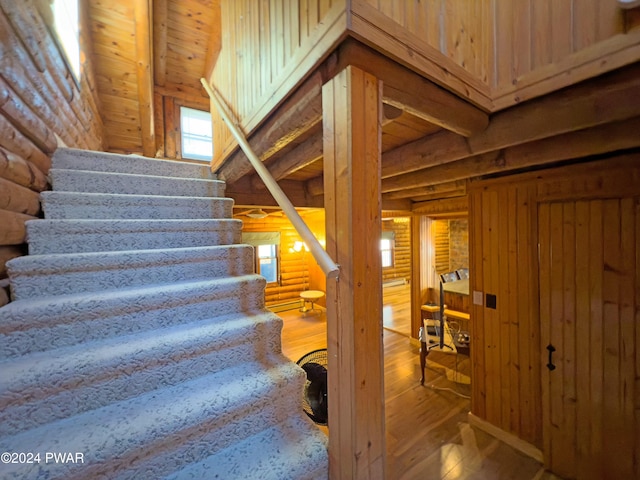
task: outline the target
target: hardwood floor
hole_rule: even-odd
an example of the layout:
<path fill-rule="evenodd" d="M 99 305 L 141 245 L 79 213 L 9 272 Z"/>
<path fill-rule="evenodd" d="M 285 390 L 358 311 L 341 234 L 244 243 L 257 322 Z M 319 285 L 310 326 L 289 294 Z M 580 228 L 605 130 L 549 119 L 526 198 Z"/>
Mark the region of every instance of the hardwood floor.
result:
<path fill-rule="evenodd" d="M 467 414 L 470 408 L 470 400 L 461 395 L 470 395 L 470 387 L 466 376 L 470 370 L 468 357 L 459 356 L 457 360 L 458 377 L 456 377 L 456 355 L 432 351 L 427 358 L 425 386 L 420 385 L 419 347 L 412 344 L 408 337 L 409 319 L 409 287 L 384 294 L 384 305 L 389 307 L 384 314 L 385 405 L 387 458 L 386 480 L 434 479 L 449 480 L 473 479 L 478 480 L 513 479 L 550 480 L 559 478 L 545 471 L 539 463 L 468 423 Z M 326 318 L 324 312 L 302 314 L 297 309 L 278 313 L 283 319 L 283 353 L 295 361 L 311 350 L 326 347 Z"/>

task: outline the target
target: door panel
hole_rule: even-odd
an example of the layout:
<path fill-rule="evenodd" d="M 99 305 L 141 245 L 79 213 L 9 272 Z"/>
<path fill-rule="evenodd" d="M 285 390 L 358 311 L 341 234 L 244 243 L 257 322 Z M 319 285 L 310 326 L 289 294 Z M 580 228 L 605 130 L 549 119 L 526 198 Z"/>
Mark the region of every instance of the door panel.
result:
<path fill-rule="evenodd" d="M 637 379 L 639 328 L 636 314 L 638 291 L 638 243 L 639 219 L 637 202 L 632 198 L 622 199 L 591 200 L 545 203 L 539 205 L 538 213 L 541 350 L 545 355 L 542 374 L 543 431 L 545 458 L 551 470 L 565 478 L 638 478 L 638 406 Z M 550 344 L 556 350 L 552 352 L 552 370 L 548 368 Z"/>

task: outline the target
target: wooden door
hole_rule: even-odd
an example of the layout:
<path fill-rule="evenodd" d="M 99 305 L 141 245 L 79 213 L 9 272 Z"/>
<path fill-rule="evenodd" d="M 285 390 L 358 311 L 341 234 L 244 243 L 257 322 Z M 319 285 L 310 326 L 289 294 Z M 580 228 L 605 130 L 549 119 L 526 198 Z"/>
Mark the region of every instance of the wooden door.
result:
<path fill-rule="evenodd" d="M 540 203 L 538 214 L 540 304 L 542 367 L 542 401 L 544 450 L 546 466 L 564 478 L 593 479 L 640 478 L 640 354 L 640 287 L 640 208 L 637 198 L 623 198 Z M 548 346 L 555 348 L 550 361 Z"/>

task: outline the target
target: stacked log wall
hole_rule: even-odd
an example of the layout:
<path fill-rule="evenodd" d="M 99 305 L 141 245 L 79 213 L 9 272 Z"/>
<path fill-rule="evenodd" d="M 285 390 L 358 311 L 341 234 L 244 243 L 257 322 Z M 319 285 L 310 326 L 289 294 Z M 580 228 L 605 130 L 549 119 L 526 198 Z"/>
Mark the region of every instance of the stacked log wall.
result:
<path fill-rule="evenodd" d="M 49 6 L 43 2 L 0 0 L 0 286 L 0 306 L 9 302 L 6 261 L 27 253 L 25 221 L 41 217 L 39 193 L 50 188 L 47 177 L 51 164 L 51 157 L 56 148 L 61 145 L 78 148 L 101 150 L 103 146 L 103 135 L 93 72 L 86 49 L 89 44 L 85 27 L 81 28 L 80 43 L 83 54 L 81 77 L 77 83 L 68 67 L 48 26 Z M 83 19 L 82 27 L 87 25 Z"/>

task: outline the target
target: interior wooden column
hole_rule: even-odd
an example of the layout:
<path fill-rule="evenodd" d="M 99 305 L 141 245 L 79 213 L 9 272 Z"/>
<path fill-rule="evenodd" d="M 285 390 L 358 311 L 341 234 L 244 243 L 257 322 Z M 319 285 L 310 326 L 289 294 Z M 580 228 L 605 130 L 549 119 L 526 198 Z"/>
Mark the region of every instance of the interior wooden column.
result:
<path fill-rule="evenodd" d="M 380 165 L 381 153 L 381 85 L 375 77 L 349 65 L 323 86 L 324 199 L 326 212 L 327 251 L 340 266 L 339 281 L 327 281 L 328 379 L 330 479 L 371 479 L 384 477 L 385 445 L 383 382 L 381 258 L 380 249 L 381 221 Z"/>

